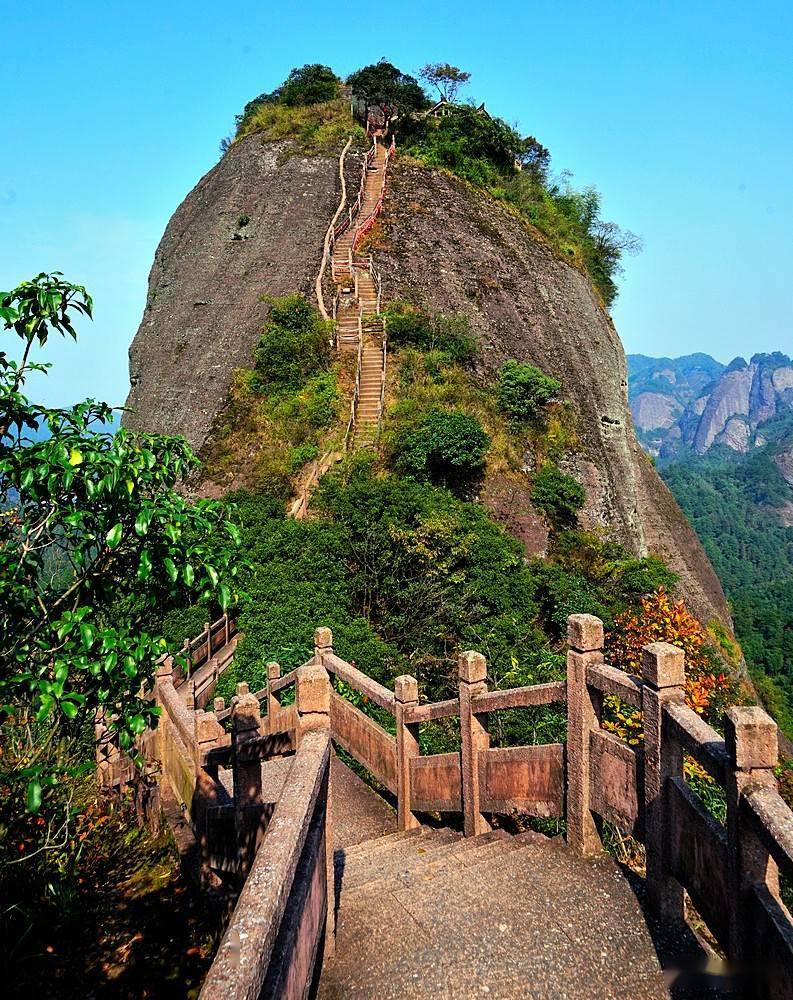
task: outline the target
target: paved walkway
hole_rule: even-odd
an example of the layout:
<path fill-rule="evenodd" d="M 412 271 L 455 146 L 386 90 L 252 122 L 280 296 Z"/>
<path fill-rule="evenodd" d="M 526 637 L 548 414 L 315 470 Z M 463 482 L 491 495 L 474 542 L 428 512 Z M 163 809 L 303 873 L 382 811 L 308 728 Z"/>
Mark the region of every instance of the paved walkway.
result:
<path fill-rule="evenodd" d="M 453 830 L 424 828 L 410 833 L 393 833 L 393 813 L 380 798 L 336 760 L 333 775 L 338 921 L 336 956 L 323 967 L 317 1000 L 356 998 L 542 998 L 654 1000 L 668 996 L 655 950 L 638 902 L 617 866 L 607 856 L 587 861 L 573 855 L 559 838 L 552 840 L 533 833 L 513 837 L 501 831 L 466 840 Z"/>

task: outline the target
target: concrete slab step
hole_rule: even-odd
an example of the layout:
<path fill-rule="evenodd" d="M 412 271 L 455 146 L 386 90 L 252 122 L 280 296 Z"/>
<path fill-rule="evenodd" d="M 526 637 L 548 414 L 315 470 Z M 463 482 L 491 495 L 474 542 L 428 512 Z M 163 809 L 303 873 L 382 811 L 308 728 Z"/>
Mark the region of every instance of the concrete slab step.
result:
<path fill-rule="evenodd" d="M 378 878 L 365 882 L 356 882 L 355 878 L 343 886 L 346 895 L 372 892 L 377 893 L 396 890 L 436 879 L 443 885 L 449 872 L 459 873 L 461 869 L 470 870 L 474 865 L 492 860 L 495 854 L 509 853 L 510 834 L 497 829 L 476 837 L 459 839 L 427 852 L 409 866 L 402 865 Z"/>
<path fill-rule="evenodd" d="M 379 838 L 364 841 L 342 850 L 347 860 L 352 859 L 365 855 L 369 857 L 378 852 L 392 850 L 394 845 L 408 839 L 424 836 L 426 832 L 426 827 L 419 827 L 405 831 L 398 831 Z M 335 854 L 340 854 L 339 850 Z"/>
<path fill-rule="evenodd" d="M 345 868 L 341 891 L 348 892 L 374 881 L 387 881 L 412 870 L 430 860 L 435 860 L 443 853 L 453 850 L 462 838 L 461 834 L 450 831 L 437 830 L 431 835 L 408 841 L 390 851 L 378 853 L 370 859 L 363 855 Z"/>

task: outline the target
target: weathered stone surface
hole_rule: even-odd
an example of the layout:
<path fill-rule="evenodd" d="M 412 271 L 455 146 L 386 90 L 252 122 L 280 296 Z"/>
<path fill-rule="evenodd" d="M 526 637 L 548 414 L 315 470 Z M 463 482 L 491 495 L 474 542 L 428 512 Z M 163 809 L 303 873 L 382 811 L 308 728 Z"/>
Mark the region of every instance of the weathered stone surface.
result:
<path fill-rule="evenodd" d="M 727 750 L 735 764 L 741 770 L 772 768 L 776 766 L 778 761 L 778 749 L 777 726 L 767 713 L 757 706 L 735 706 L 728 710 L 725 720 L 725 742 Z"/>
<path fill-rule="evenodd" d="M 579 414 L 578 431 L 584 451 L 564 466 L 586 484 L 588 494 L 581 524 L 607 527 L 634 552 L 658 552 L 680 576 L 681 587 L 695 612 L 705 620 L 716 619 L 732 624 L 722 589 L 693 530 L 635 441 L 628 404 L 625 356 L 615 329 L 585 276 L 559 259 L 543 242 L 542 237 L 498 205 L 453 178 L 401 161 L 397 154 L 386 196 L 382 245 L 375 251 L 387 298 L 414 299 L 435 310 L 466 314 L 481 346 L 478 363 L 480 375 L 491 380 L 505 359 L 533 362 L 559 379 Z M 511 516 L 503 509 L 498 518 L 511 529 Z M 524 525 L 519 511 L 516 532 L 521 539 Z M 536 540 L 532 531 L 529 543 L 539 548 Z M 491 492 L 485 484 L 485 503 Z"/>
<path fill-rule="evenodd" d="M 646 645 L 642 650 L 642 672 L 644 679 L 657 688 L 681 687 L 685 684 L 685 656 L 682 649 L 665 642 L 656 642 Z"/>
<path fill-rule="evenodd" d="M 575 614 L 568 617 L 568 642 L 571 648 L 583 652 L 602 649 L 604 640 L 603 622 L 595 616 L 587 614 Z"/>
<path fill-rule="evenodd" d="M 143 318 L 130 350 L 131 389 L 123 424 L 141 430 L 183 434 L 197 450 L 204 445 L 215 417 L 225 403 L 233 370 L 249 364 L 267 311 L 260 298 L 263 294 L 280 295 L 297 290 L 310 294 L 321 261 L 325 231 L 339 201 L 338 159 L 334 156 L 292 156 L 291 142 L 265 143 L 255 135 L 234 145 L 215 167 L 204 176 L 174 214 L 156 251 Z M 245 227 L 237 227 L 243 212 L 251 219 Z"/>

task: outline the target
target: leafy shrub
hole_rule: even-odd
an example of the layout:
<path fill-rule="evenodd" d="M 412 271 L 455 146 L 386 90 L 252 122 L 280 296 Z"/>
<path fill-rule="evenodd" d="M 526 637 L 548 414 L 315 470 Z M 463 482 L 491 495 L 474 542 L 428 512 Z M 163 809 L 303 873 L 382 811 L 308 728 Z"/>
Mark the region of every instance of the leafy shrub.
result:
<path fill-rule="evenodd" d="M 267 323 L 255 351 L 255 370 L 261 385 L 265 387 L 296 388 L 302 385 L 307 378 L 328 367 L 331 354 L 331 325 L 322 320 L 317 310 L 312 307 L 304 297 L 297 293 L 283 297 L 267 299 L 270 304 L 270 311 Z"/>
<path fill-rule="evenodd" d="M 561 388 L 561 382 L 547 375 L 534 365 L 521 363 L 509 359 L 501 368 L 498 381 L 497 390 L 499 408 L 516 423 L 522 423 L 533 417 L 557 395 Z"/>
<path fill-rule="evenodd" d="M 466 317 L 459 315 L 431 314 L 404 302 L 393 302 L 386 314 L 387 331 L 390 344 L 396 347 L 410 345 L 418 347 L 428 352 L 437 352 L 442 360 L 450 362 L 466 362 L 475 355 L 476 341 Z"/>
<path fill-rule="evenodd" d="M 406 474 L 419 479 L 428 479 L 434 482 L 452 484 L 469 480 L 481 473 L 490 439 L 476 418 L 459 410 L 446 411 L 439 408 L 431 408 L 417 426 L 404 432 L 396 441 L 393 459 L 395 467 Z"/>
<path fill-rule="evenodd" d="M 656 592 L 643 598 L 639 611 L 628 611 L 618 617 L 608 637 L 607 646 L 612 664 L 635 674 L 640 674 L 642 649 L 645 644 L 653 642 L 667 642 L 684 649 L 686 665 L 686 696 L 688 704 L 697 712 L 711 718 L 719 716 L 727 706 L 734 703 L 736 694 L 735 685 L 722 670 L 718 658 L 710 644 L 708 634 L 699 621 L 690 613 L 683 600 L 674 600 L 662 586 Z"/>
<path fill-rule="evenodd" d="M 531 496 L 532 504 L 547 515 L 553 524 L 558 527 L 574 523 L 578 512 L 584 504 L 586 497 L 584 488 L 572 477 L 564 473 L 555 466 L 546 463 L 533 478 Z"/>
<path fill-rule="evenodd" d="M 311 105 L 333 100 L 339 96 L 339 87 L 340 81 L 329 67 L 319 64 L 308 64 L 301 67 L 292 69 L 287 79 L 280 89 L 279 100 L 288 106 Z"/>
<path fill-rule="evenodd" d="M 439 118 L 430 117 L 399 120 L 400 136 L 405 151 L 420 158 L 429 165 L 448 168 L 474 184 L 489 186 L 500 183 L 503 177 L 514 174 L 516 160 L 522 149 L 523 141 L 517 132 L 500 119 L 491 117 L 470 106 L 456 106 L 454 112 Z"/>

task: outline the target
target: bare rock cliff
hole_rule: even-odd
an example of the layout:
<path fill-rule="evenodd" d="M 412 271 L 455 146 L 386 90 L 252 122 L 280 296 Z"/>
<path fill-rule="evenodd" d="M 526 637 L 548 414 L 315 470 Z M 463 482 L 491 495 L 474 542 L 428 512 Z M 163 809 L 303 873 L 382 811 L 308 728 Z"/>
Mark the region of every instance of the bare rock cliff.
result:
<path fill-rule="evenodd" d="M 704 620 L 731 621 L 722 588 L 694 532 L 637 443 L 628 404 L 625 354 L 615 329 L 585 276 L 559 259 L 522 220 L 452 177 L 397 160 L 388 186 L 382 236 L 375 254 L 382 272 L 386 297 L 419 300 L 437 310 L 466 313 L 479 337 L 482 374 L 492 377 L 506 358 L 532 362 L 557 377 L 579 412 L 578 431 L 583 451 L 567 467 L 586 486 L 588 499 L 583 518 L 587 524 L 606 526 L 634 552 L 659 554 L 680 575 L 682 588 L 696 613 Z"/>
<path fill-rule="evenodd" d="M 399 161 L 398 156 L 387 190 L 385 217 L 373 251 L 383 274 L 385 297 L 419 299 L 435 310 L 466 313 L 479 337 L 481 375 L 491 378 L 506 358 L 532 361 L 558 378 L 579 412 L 578 433 L 583 447 L 566 466 L 587 488 L 586 525 L 604 525 L 636 553 L 657 552 L 680 575 L 682 588 L 697 615 L 730 623 L 722 589 L 694 533 L 636 442 L 628 406 L 625 356 L 618 335 L 585 276 L 559 259 L 519 218 L 454 178 Z M 143 320 L 130 350 L 131 390 L 125 424 L 136 428 L 184 434 L 197 449 L 205 444 L 215 417 L 224 404 L 233 369 L 248 365 L 266 312 L 259 296 L 299 290 L 310 294 L 321 259 L 324 234 L 340 197 L 336 158 L 298 156 L 289 143 L 265 144 L 255 136 L 235 145 L 186 198 L 169 223 L 155 257 Z M 490 483 L 483 500 L 490 499 L 502 523 L 538 552 L 548 537 L 526 494 L 515 495 L 506 484 Z"/>
<path fill-rule="evenodd" d="M 135 429 L 184 435 L 197 451 L 204 445 L 216 415 L 225 403 L 232 372 L 249 364 L 267 310 L 260 296 L 311 291 L 320 264 L 325 231 L 339 201 L 338 159 L 333 156 L 297 156 L 291 142 L 264 143 L 255 135 L 234 145 L 213 169 L 203 177 L 172 216 L 156 252 L 143 319 L 130 349 L 130 392 L 123 424 Z"/>

